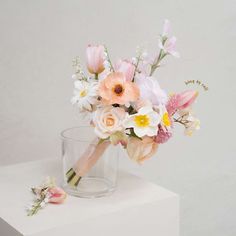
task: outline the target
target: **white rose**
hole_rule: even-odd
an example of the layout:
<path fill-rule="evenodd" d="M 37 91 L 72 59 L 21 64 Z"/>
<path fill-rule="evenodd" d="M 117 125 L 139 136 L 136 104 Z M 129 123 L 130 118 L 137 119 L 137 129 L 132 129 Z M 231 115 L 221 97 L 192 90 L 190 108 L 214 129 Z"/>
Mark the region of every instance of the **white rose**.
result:
<path fill-rule="evenodd" d="M 107 138 L 112 134 L 118 131 L 122 131 L 124 128 L 122 124 L 124 119 L 126 116 L 126 112 L 122 108 L 110 106 L 106 106 L 106 107 L 99 108 L 94 112 L 93 121 L 93 122 L 95 126 L 95 132 L 97 136 L 103 139 Z"/>

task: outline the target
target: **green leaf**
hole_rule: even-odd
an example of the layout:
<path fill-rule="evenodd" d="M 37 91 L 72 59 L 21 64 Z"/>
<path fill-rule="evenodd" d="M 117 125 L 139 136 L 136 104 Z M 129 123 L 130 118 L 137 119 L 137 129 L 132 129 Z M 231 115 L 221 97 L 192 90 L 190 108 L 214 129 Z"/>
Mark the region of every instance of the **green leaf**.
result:
<path fill-rule="evenodd" d="M 131 128 L 130 131 L 130 135 L 128 136 L 133 137 L 140 139 L 141 140 L 143 139 L 139 137 L 135 134 L 135 133 L 133 128 Z"/>

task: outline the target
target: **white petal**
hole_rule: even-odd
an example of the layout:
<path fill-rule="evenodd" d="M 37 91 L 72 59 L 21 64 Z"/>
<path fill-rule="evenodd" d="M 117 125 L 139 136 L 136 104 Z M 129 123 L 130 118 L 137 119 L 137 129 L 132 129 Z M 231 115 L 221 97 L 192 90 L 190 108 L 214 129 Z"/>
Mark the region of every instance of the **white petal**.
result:
<path fill-rule="evenodd" d="M 146 107 L 141 107 L 143 108 L 139 109 L 138 114 L 139 116 L 139 114 L 144 115 L 149 113 L 153 111 L 152 107 L 150 106 L 144 106 Z"/>
<path fill-rule="evenodd" d="M 82 105 L 85 109 L 90 110 L 91 110 L 91 106 L 89 102 L 88 103 L 87 99 L 83 99 L 83 105 Z"/>
<path fill-rule="evenodd" d="M 77 96 L 73 96 L 71 99 L 71 102 L 73 105 L 77 103 L 78 101 L 78 97 Z"/>
<path fill-rule="evenodd" d="M 146 135 L 150 136 L 154 136 L 157 135 L 158 127 L 158 126 L 154 127 L 148 127 L 146 131 Z"/>
<path fill-rule="evenodd" d="M 147 128 L 140 128 L 136 126 L 135 125 L 134 130 L 135 134 L 139 137 L 142 137 L 146 135 L 147 133 Z"/>
<path fill-rule="evenodd" d="M 109 134 L 108 133 L 104 133 L 100 131 L 96 126 L 94 129 L 94 130 L 97 136 L 103 139 L 105 139 L 109 137 Z"/>
<path fill-rule="evenodd" d="M 157 112 L 153 112 L 148 114 L 150 118 L 150 126 L 157 126 L 161 121 L 161 116 L 156 113 Z"/>
<path fill-rule="evenodd" d="M 77 80 L 74 82 L 74 87 L 79 90 L 83 89 L 84 87 L 81 81 Z"/>
<path fill-rule="evenodd" d="M 158 45 L 160 49 L 164 49 L 164 47 L 161 40 L 160 39 Z"/>
<path fill-rule="evenodd" d="M 170 23 L 168 19 L 165 19 L 163 29 L 162 36 L 167 36 L 170 30 Z"/>
<path fill-rule="evenodd" d="M 133 117 L 129 117 L 123 121 L 123 126 L 126 128 L 130 128 L 135 127 L 135 123 L 134 122 Z"/>
<path fill-rule="evenodd" d="M 176 51 L 171 51 L 170 54 L 175 57 L 178 58 L 180 58 L 180 54 Z"/>

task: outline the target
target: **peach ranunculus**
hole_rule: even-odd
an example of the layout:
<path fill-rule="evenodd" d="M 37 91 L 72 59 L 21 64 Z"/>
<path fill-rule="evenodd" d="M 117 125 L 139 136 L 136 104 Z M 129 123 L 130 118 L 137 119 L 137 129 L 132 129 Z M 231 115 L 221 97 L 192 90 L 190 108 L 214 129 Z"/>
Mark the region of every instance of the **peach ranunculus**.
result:
<path fill-rule="evenodd" d="M 130 61 L 126 60 L 119 60 L 117 64 L 115 66 L 115 71 L 117 72 L 121 72 L 125 75 L 126 81 L 132 81 L 134 77 L 135 72 L 135 68 L 134 63 L 133 65 Z"/>
<path fill-rule="evenodd" d="M 110 106 L 106 106 L 96 110 L 93 117 L 93 122 L 95 126 L 95 132 L 97 136 L 103 139 L 109 138 L 108 137 L 112 134 L 113 134 L 118 131 L 122 131 L 124 129 L 123 125 L 123 121 L 125 118 L 127 114 L 124 109 L 117 107 Z"/>
<path fill-rule="evenodd" d="M 99 74 L 104 71 L 104 46 L 102 45 L 95 46 L 89 45 L 88 46 L 86 50 L 87 63 L 87 67 L 90 73 L 93 74 Z"/>
<path fill-rule="evenodd" d="M 51 203 L 56 203 L 58 204 L 63 203 L 67 195 L 64 190 L 58 187 L 51 187 L 53 188 L 49 188 L 48 192 L 49 194 L 49 198 L 48 202 Z"/>
<path fill-rule="evenodd" d="M 129 102 L 133 102 L 137 100 L 139 98 L 140 94 L 138 86 L 134 83 L 129 81 L 126 81 L 125 75 L 123 73 L 119 72 L 111 72 L 106 78 L 101 81 L 100 80 L 99 89 L 99 95 L 101 96 L 102 100 L 105 104 L 118 104 L 123 105 Z"/>
<path fill-rule="evenodd" d="M 129 158 L 141 164 L 147 159 L 151 158 L 156 152 L 158 147 L 158 144 L 154 141 L 155 140 L 151 137 L 146 136 L 141 139 L 134 137 L 129 138 L 128 144 L 127 147 L 127 151 Z"/>

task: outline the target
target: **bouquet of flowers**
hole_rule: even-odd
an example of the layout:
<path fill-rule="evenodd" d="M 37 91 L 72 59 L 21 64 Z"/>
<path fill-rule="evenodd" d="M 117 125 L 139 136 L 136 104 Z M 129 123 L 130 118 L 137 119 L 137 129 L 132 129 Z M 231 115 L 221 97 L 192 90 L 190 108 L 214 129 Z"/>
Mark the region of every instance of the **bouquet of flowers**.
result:
<path fill-rule="evenodd" d="M 86 174 L 102 155 L 109 145 L 122 145 L 126 150 L 129 157 L 136 162 L 141 163 L 155 154 L 159 145 L 167 142 L 172 136 L 175 123 L 183 125 L 185 129 L 185 134 L 191 135 L 195 129 L 199 129 L 199 120 L 194 117 L 191 108 L 199 92 L 193 90 L 189 90 L 182 92 L 168 95 L 166 91 L 162 89 L 158 81 L 154 76 L 154 72 L 161 66 L 162 60 L 168 56 L 179 57 L 176 47 L 176 37 L 169 37 L 170 24 L 166 19 L 159 41 L 159 49 L 156 56 L 149 56 L 144 50 L 138 49 L 136 56 L 130 59 L 120 60 L 113 64 L 106 47 L 102 45 L 93 46 L 89 45 L 86 50 L 88 75 L 82 70 L 78 58 L 74 60 L 75 73 L 72 77 L 74 80 L 74 95 L 71 101 L 78 106 L 80 112 L 84 114 L 89 114 L 90 124 L 94 129 L 96 137 L 75 164 L 67 173 L 67 182 L 73 186 L 77 186 L 81 178 Z"/>

